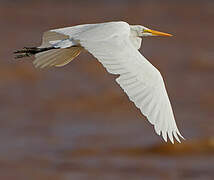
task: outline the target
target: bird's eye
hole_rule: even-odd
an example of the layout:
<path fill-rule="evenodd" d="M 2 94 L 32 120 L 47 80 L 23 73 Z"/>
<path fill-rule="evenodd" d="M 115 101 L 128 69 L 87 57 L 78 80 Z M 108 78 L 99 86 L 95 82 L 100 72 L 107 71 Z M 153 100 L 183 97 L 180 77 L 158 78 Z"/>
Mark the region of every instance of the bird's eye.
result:
<path fill-rule="evenodd" d="M 143 29 L 142 33 L 143 31 L 143 33 L 147 33 L 147 29 Z"/>

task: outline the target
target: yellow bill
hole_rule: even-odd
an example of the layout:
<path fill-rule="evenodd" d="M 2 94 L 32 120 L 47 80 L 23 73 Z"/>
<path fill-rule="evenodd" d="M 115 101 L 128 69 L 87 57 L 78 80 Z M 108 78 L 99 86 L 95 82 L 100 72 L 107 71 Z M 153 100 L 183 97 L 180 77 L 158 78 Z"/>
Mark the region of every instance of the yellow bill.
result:
<path fill-rule="evenodd" d="M 145 30 L 144 31 L 144 32 L 149 33 L 150 33 L 155 36 L 165 36 L 170 37 L 174 35 L 170 35 L 172 34 L 162 32 L 149 29 Z"/>

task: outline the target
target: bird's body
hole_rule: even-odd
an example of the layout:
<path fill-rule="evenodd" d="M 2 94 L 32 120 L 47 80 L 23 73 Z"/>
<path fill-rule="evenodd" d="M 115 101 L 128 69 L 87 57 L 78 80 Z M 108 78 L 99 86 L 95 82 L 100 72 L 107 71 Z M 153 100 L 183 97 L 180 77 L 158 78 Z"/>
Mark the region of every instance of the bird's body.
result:
<path fill-rule="evenodd" d="M 139 25 L 130 25 L 125 22 L 110 22 L 106 23 L 92 24 L 81 25 L 51 30 L 44 33 L 41 46 L 35 49 L 31 48 L 27 48 L 17 52 L 24 56 L 35 55 L 36 58 L 33 62 L 36 67 L 43 68 L 53 66 L 59 67 L 67 64 L 84 50 L 85 50 L 92 54 L 106 69 L 109 73 L 119 75 L 116 81 L 126 93 L 131 101 L 135 104 L 154 126 L 155 130 L 158 135 L 162 134 L 165 141 L 167 141 L 167 135 L 172 142 L 174 143 L 173 136 L 180 142 L 178 135 L 182 137 L 177 127 L 169 99 L 165 87 L 164 82 L 160 73 L 138 50 L 140 48 L 143 35 L 144 36 L 155 36 L 159 35 L 166 36 L 171 36 L 170 34 L 154 31 Z"/>

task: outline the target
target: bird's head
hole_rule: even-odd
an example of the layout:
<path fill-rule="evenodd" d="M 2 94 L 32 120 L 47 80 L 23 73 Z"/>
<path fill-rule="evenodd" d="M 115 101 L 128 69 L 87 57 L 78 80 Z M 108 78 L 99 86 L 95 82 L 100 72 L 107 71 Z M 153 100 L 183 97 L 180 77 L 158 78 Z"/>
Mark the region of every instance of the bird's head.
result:
<path fill-rule="evenodd" d="M 161 31 L 152 30 L 146 27 L 139 25 L 131 25 L 130 27 L 132 31 L 135 31 L 136 35 L 136 36 L 140 37 L 153 36 L 164 36 L 171 37 L 172 35 L 167 33 L 159 32 Z"/>

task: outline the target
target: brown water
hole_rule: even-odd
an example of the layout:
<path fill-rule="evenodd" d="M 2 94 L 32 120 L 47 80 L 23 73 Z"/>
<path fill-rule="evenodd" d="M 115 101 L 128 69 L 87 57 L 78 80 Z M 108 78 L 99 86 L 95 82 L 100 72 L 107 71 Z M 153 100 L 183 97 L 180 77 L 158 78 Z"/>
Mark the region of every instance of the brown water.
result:
<path fill-rule="evenodd" d="M 67 1 L 62 3 L 58 1 L 10 3 L 0 1 L 0 32 L 1 36 L 0 53 L 0 180 L 41 180 L 100 179 L 104 180 L 153 179 L 214 179 L 214 118 L 214 55 L 213 46 L 214 38 L 213 34 L 214 30 L 214 2 L 208 1 L 190 1 L 173 3 L 169 1 L 149 2 L 135 2 L 127 1 L 123 4 L 110 2 L 105 3 L 88 1 L 77 2 Z M 165 79 L 175 113 L 179 129 L 187 140 L 181 144 L 165 144 L 161 138 L 155 134 L 153 128 L 128 99 L 116 83 L 113 76 L 108 74 L 100 64 L 90 54 L 82 54 L 71 63 L 63 68 L 55 68 L 47 70 L 39 70 L 32 67 L 31 60 L 14 61 L 12 52 L 24 46 L 32 46 L 40 44 L 42 32 L 52 28 L 68 26 L 85 23 L 93 23 L 114 20 L 123 20 L 133 24 L 141 24 L 159 30 L 169 32 L 176 35 L 172 38 L 148 38 L 144 40 L 142 49 L 144 54 L 154 65 L 160 69 Z"/>

